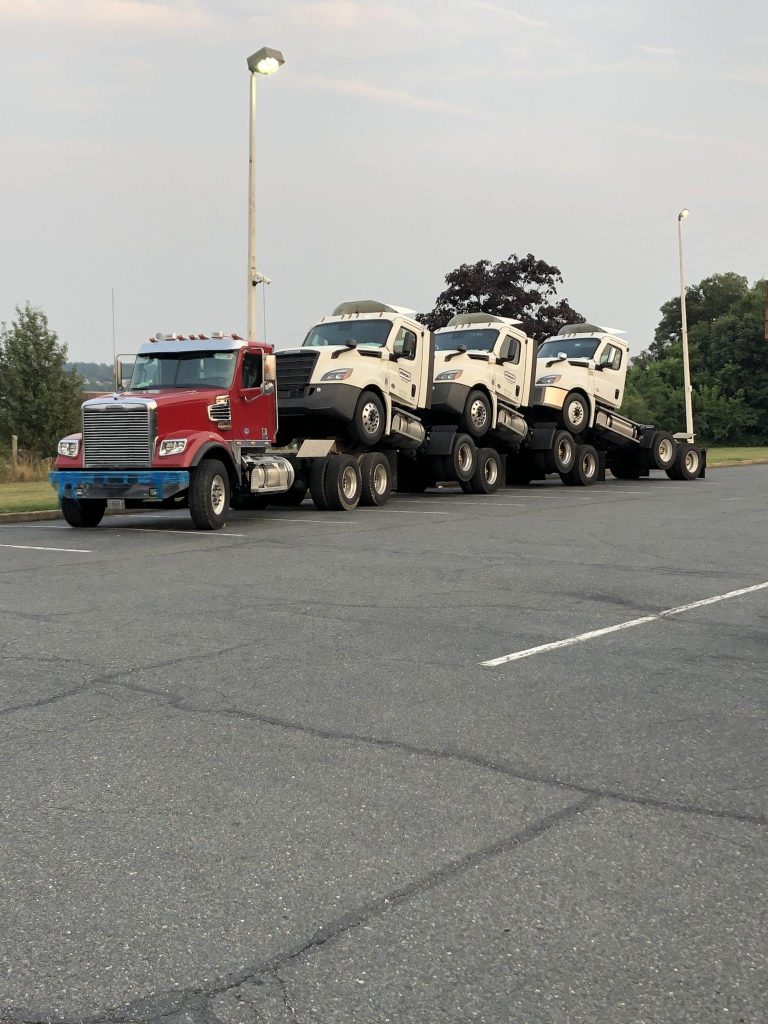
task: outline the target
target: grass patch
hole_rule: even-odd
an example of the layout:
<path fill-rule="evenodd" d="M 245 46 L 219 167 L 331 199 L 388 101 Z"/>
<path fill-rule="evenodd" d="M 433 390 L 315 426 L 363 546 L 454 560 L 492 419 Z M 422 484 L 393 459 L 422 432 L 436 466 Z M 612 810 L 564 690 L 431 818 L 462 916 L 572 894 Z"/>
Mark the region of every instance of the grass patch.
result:
<path fill-rule="evenodd" d="M 40 482 L 0 483 L 0 513 L 49 510 L 58 508 L 58 501 L 56 492 L 49 482 Z"/>
<path fill-rule="evenodd" d="M 746 463 L 756 461 L 768 462 L 768 447 L 733 447 L 707 448 L 707 463 L 711 466 L 728 463 Z"/>

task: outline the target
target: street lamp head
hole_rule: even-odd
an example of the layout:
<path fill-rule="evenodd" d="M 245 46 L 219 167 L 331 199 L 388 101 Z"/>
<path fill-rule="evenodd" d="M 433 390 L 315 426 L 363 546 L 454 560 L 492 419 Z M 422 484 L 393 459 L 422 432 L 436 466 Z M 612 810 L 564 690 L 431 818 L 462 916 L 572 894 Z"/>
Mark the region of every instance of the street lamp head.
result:
<path fill-rule="evenodd" d="M 248 58 L 247 59 L 247 64 L 250 71 L 264 75 L 270 75 L 277 71 L 284 63 L 284 57 L 280 51 L 269 47 L 263 47 Z"/>
<path fill-rule="evenodd" d="M 686 218 L 689 214 L 690 211 L 686 208 L 686 209 L 681 210 L 679 214 L 678 215 L 678 220 L 681 221 Z"/>

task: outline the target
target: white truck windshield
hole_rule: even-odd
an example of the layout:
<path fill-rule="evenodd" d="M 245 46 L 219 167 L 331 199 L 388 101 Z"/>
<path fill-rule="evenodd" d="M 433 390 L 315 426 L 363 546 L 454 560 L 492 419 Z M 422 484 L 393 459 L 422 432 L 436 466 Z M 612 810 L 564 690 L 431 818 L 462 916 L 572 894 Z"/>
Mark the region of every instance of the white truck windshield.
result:
<path fill-rule="evenodd" d="M 137 355 L 129 389 L 133 391 L 168 388 L 212 388 L 229 389 L 232 384 L 237 358 L 237 352 L 202 352 Z"/>
<path fill-rule="evenodd" d="M 448 331 L 444 333 L 438 332 L 435 336 L 435 351 L 441 351 L 456 350 L 460 345 L 468 350 L 483 351 L 491 352 L 494 347 L 499 335 L 499 331 L 492 329 L 465 329 L 467 330 Z"/>
<path fill-rule="evenodd" d="M 303 343 L 303 347 L 317 347 L 347 345 L 347 344 L 362 345 L 384 346 L 392 329 L 392 321 L 377 319 L 373 320 L 341 321 L 318 324 L 310 330 Z"/>
<path fill-rule="evenodd" d="M 543 343 L 537 353 L 537 359 L 555 359 L 563 352 L 568 358 L 592 359 L 602 339 L 586 337 L 588 338 L 554 338 Z"/>

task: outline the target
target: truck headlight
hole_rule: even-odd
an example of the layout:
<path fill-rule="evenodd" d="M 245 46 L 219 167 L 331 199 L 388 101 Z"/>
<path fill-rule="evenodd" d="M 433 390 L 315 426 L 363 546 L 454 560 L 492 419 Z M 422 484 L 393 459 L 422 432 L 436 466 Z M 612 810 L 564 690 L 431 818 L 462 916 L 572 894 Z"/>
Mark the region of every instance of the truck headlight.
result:
<path fill-rule="evenodd" d="M 543 376 L 536 381 L 536 385 L 552 385 L 556 383 L 561 380 L 561 375 L 557 374 Z"/>
<path fill-rule="evenodd" d="M 463 371 L 460 369 L 454 369 L 441 372 L 434 378 L 436 382 L 441 381 L 452 381 L 456 380 L 461 376 Z"/>
<path fill-rule="evenodd" d="M 75 458 L 79 452 L 80 443 L 79 439 L 65 439 L 58 442 L 58 454 L 66 457 Z"/>
<path fill-rule="evenodd" d="M 160 443 L 158 455 L 162 457 L 178 455 L 182 454 L 185 450 L 187 445 L 187 438 L 171 439 L 164 440 Z"/>
<path fill-rule="evenodd" d="M 352 374 L 353 370 L 350 368 L 345 368 L 326 372 L 321 378 L 321 382 L 336 382 L 348 379 Z"/>

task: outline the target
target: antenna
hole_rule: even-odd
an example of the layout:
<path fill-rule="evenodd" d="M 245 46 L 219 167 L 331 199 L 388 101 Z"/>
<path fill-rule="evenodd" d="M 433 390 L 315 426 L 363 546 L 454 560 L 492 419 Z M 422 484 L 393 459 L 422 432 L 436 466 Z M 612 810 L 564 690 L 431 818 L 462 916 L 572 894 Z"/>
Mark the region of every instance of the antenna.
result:
<path fill-rule="evenodd" d="M 114 287 L 112 287 L 111 292 L 112 318 L 112 337 L 113 359 L 113 365 L 116 361 L 116 342 L 115 319 L 115 296 Z"/>

